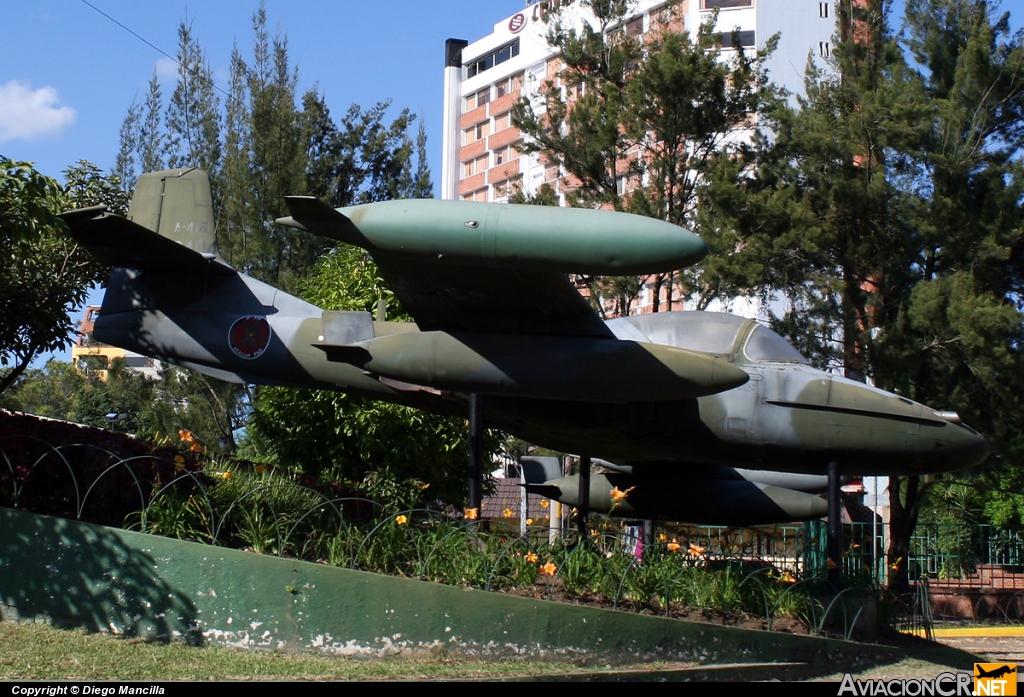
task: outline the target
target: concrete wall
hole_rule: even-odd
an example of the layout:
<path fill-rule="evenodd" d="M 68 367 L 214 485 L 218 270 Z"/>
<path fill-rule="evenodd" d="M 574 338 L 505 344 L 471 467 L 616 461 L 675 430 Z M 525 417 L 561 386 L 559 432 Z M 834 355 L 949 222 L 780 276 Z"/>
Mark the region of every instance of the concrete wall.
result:
<path fill-rule="evenodd" d="M 176 638 L 198 644 L 215 643 L 249 648 L 314 650 L 341 655 L 450 654 L 492 656 L 501 655 L 610 662 L 661 659 L 707 664 L 793 661 L 826 667 L 829 671 L 895 660 L 890 649 L 821 639 L 723 627 L 536 600 L 386 576 L 190 543 L 0 508 L 0 610 L 7 619 L 46 619 L 54 623 L 147 638 Z"/>

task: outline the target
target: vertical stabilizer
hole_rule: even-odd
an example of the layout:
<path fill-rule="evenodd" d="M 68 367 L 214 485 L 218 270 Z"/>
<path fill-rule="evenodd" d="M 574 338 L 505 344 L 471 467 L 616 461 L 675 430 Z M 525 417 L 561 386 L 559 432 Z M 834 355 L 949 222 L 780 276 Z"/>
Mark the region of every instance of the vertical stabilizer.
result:
<path fill-rule="evenodd" d="M 128 212 L 128 218 L 134 222 L 201 254 L 216 258 L 217 252 L 209 177 L 205 171 L 193 167 L 142 174 L 138 179 Z"/>

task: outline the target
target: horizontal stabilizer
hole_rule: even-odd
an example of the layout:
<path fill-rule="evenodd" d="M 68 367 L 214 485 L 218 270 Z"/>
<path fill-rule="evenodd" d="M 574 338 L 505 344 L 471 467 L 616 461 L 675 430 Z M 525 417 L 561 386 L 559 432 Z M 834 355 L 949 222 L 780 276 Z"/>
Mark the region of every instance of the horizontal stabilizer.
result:
<path fill-rule="evenodd" d="M 527 483 L 521 485 L 528 494 L 535 495 L 554 500 L 559 500 L 562 494 L 561 490 L 558 486 L 547 484 L 539 484 Z"/>
<path fill-rule="evenodd" d="M 291 216 L 275 220 L 279 224 L 314 233 L 350 244 L 366 248 L 368 243 L 364 236 L 349 218 L 316 197 L 302 196 L 286 196 L 285 200 Z"/>
<path fill-rule="evenodd" d="M 318 343 L 312 345 L 316 348 L 321 350 L 326 354 L 328 361 L 353 365 L 357 367 L 362 367 L 369 362 L 372 358 L 368 350 L 364 346 L 350 345 L 331 345 Z"/>
<path fill-rule="evenodd" d="M 115 267 L 154 271 L 182 275 L 233 275 L 235 271 L 212 255 L 197 252 L 134 222 L 109 212 L 104 205 L 62 213 L 61 217 L 68 225 L 73 238 L 105 264 Z"/>

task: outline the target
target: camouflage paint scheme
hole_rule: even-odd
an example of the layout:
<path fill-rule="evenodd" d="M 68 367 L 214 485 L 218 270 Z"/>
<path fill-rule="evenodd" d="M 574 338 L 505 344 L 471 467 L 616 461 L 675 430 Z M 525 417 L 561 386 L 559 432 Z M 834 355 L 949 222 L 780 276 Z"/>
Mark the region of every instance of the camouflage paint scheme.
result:
<path fill-rule="evenodd" d="M 376 321 L 366 312 L 328 312 L 229 268 L 217 255 L 208 178 L 201 170 L 183 168 L 141 176 L 126 220 L 95 207 L 64 214 L 75 238 L 113 268 L 95 331 L 96 339 L 234 381 L 338 390 L 446 414 L 466 415 L 469 392 L 483 394 L 486 424 L 550 449 L 593 455 L 622 467 L 621 488 L 639 481 L 652 490 L 685 486 L 718 502 L 725 496 L 736 500 L 735 516 L 719 504 L 698 522 L 743 520 L 757 522 L 820 517 L 825 511 L 821 498 L 785 487 L 785 475 L 735 477 L 721 474 L 733 468 L 822 475 L 833 460 L 845 475 L 906 475 L 953 471 L 978 464 L 989 454 L 986 440 L 955 417 L 890 393 L 813 368 L 779 336 L 754 321 L 720 313 L 668 312 L 602 321 L 565 274 L 650 274 L 695 264 L 707 254 L 706 245 L 694 234 L 662 221 L 615 212 L 432 200 L 389 201 L 336 210 L 310 197 L 287 198 L 292 216 L 278 223 L 362 247 L 370 253 L 415 324 Z M 681 517 L 686 505 L 652 517 Z M 591 484 L 598 499 L 611 480 Z"/>

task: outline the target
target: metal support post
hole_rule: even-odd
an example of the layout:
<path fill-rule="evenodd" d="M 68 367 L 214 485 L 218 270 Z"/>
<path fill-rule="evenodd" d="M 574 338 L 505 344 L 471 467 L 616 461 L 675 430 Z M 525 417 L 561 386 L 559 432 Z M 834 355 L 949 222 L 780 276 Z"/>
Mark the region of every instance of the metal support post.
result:
<path fill-rule="evenodd" d="M 482 397 L 478 394 L 474 393 L 470 395 L 469 426 L 470 433 L 469 440 L 470 459 L 469 464 L 469 500 L 467 508 L 476 510 L 478 515 L 481 514 L 483 478 L 482 447 L 483 428 L 482 409 Z"/>
<path fill-rule="evenodd" d="M 828 465 L 828 582 L 836 591 L 841 590 L 842 553 L 843 549 L 840 489 L 841 481 L 838 462 L 832 460 Z"/>
<path fill-rule="evenodd" d="M 590 497 L 591 465 L 591 460 L 590 456 L 581 456 L 579 462 L 578 495 L 577 526 L 580 542 L 587 540 Z"/>

